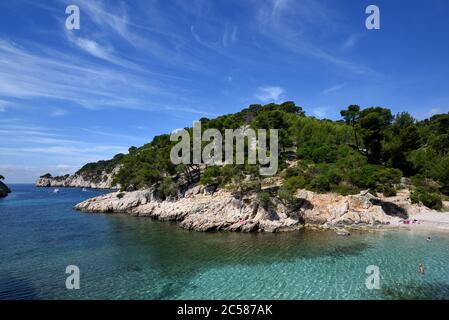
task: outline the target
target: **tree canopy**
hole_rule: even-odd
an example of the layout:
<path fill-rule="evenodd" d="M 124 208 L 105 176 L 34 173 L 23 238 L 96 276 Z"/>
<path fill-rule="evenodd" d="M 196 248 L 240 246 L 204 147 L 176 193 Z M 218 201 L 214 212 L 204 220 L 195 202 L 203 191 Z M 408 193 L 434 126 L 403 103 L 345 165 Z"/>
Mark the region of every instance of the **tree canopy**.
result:
<path fill-rule="evenodd" d="M 291 195 L 300 187 L 319 192 L 337 192 L 343 194 L 352 194 L 369 188 L 373 193 L 394 194 L 402 177 L 410 177 L 415 187 L 412 199 L 438 209 L 443 198 L 449 196 L 449 114 L 435 115 L 428 119 L 418 121 L 405 111 L 394 116 L 389 108 L 379 107 L 362 108 L 357 105 L 351 105 L 341 111 L 341 121 L 322 120 L 306 116 L 302 108 L 290 101 L 281 104 L 253 105 L 237 113 L 220 116 L 213 119 L 201 118 L 202 130 L 214 128 L 224 133 L 224 129 L 235 129 L 247 126 L 256 129 L 279 129 L 280 147 L 280 159 L 278 175 L 284 180 L 280 193 L 284 199 L 291 199 Z M 141 147 L 130 147 L 128 154 L 119 154 L 110 160 L 87 164 L 79 170 L 79 174 L 95 177 L 104 172 L 110 172 L 119 165 L 120 169 L 114 180 L 125 189 L 131 186 L 136 189 L 156 186 L 165 196 L 172 196 L 184 185 L 199 182 L 206 185 L 215 185 L 225 187 L 238 193 L 259 189 L 263 178 L 258 175 L 258 165 L 229 165 L 223 166 L 173 165 L 170 160 L 170 151 L 174 144 L 168 134 L 157 136 L 149 143 Z M 193 128 L 187 128 L 191 135 Z"/>

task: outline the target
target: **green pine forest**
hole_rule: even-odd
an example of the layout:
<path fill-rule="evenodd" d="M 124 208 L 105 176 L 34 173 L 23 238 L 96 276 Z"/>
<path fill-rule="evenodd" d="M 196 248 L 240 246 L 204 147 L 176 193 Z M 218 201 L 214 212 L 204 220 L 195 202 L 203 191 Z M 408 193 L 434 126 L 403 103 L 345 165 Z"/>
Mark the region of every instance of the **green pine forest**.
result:
<path fill-rule="evenodd" d="M 282 180 L 282 186 L 271 193 L 260 192 L 264 177 L 259 175 L 258 165 L 233 165 L 201 167 L 197 165 L 173 165 L 170 160 L 170 149 L 178 142 L 171 142 L 168 134 L 157 136 L 149 143 L 141 147 L 131 147 L 128 154 L 119 154 L 110 160 L 87 164 L 76 173 L 94 180 L 99 179 L 103 171 L 110 172 L 119 164 L 121 168 L 114 181 L 120 184 L 123 190 L 131 190 L 156 187 L 164 198 L 176 196 L 179 190 L 195 183 L 224 188 L 241 195 L 248 192 L 257 192 L 261 201 L 267 202 L 274 195 L 287 202 L 295 201 L 294 194 L 297 189 L 306 189 L 321 193 L 334 192 L 344 195 L 355 194 L 368 189 L 372 194 L 395 195 L 403 176 L 410 179 L 412 202 L 421 202 L 428 207 L 438 210 L 442 208 L 442 201 L 449 198 L 449 113 L 436 115 L 419 122 L 406 111 L 395 115 L 389 109 L 381 107 L 371 107 L 363 109 L 356 105 L 352 105 L 340 111 L 341 119 L 337 121 L 317 119 L 306 115 L 302 108 L 289 101 L 281 104 L 251 105 L 239 112 L 211 119 L 205 118 L 200 119 L 203 131 L 209 128 L 219 129 L 224 136 L 224 129 L 235 129 L 246 126 L 256 129 L 279 129 L 279 168 L 277 176 Z M 186 128 L 191 134 L 193 128 Z"/>

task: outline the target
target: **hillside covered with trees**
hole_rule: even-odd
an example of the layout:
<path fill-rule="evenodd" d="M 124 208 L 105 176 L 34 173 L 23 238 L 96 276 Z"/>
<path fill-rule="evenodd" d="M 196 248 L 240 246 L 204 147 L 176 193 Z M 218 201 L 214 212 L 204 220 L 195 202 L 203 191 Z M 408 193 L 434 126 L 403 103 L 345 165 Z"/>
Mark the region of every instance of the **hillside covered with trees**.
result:
<path fill-rule="evenodd" d="M 94 179 L 104 171 L 111 172 L 117 166 L 121 167 L 114 181 L 121 185 L 123 190 L 132 190 L 156 186 L 163 197 L 177 196 L 178 190 L 195 183 L 211 186 L 226 188 L 236 193 L 259 191 L 260 197 L 266 201 L 275 194 L 285 201 L 295 201 L 293 195 L 297 189 L 302 188 L 322 193 L 333 192 L 346 195 L 368 189 L 373 193 L 380 193 L 394 196 L 403 176 L 409 178 L 412 190 L 412 202 L 421 202 L 434 209 L 441 209 L 443 199 L 449 197 L 449 114 L 435 115 L 419 122 L 406 112 L 393 115 L 389 109 L 380 107 L 361 108 L 354 104 L 341 111 L 341 119 L 337 121 L 321 120 L 306 116 L 302 108 L 289 101 L 281 104 L 253 105 L 237 113 L 221 116 L 214 119 L 201 118 L 202 129 L 215 128 L 224 133 L 224 129 L 235 129 L 247 126 L 256 129 L 279 129 L 279 169 L 277 175 L 283 182 L 281 187 L 270 193 L 260 192 L 264 177 L 259 175 L 258 165 L 231 165 L 221 166 L 173 165 L 170 160 L 170 150 L 178 142 L 171 142 L 168 134 L 157 136 L 149 143 L 139 148 L 131 147 L 128 154 L 118 154 L 113 159 L 85 165 L 76 173 Z M 186 128 L 191 134 L 193 128 Z"/>

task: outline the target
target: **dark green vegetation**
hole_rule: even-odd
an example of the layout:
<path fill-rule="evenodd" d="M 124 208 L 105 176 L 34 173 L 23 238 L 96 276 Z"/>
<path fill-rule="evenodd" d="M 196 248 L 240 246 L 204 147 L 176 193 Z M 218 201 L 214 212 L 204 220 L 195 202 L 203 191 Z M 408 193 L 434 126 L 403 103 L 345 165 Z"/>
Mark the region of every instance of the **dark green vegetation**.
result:
<path fill-rule="evenodd" d="M 70 175 L 58 176 L 54 177 L 49 173 L 47 173 L 41 176 L 40 177 L 40 178 L 53 179 L 58 181 L 62 181 L 68 178 Z"/>
<path fill-rule="evenodd" d="M 342 119 L 338 121 L 322 120 L 305 116 L 303 110 L 292 102 L 286 102 L 282 104 L 252 105 L 237 113 L 218 117 L 214 119 L 201 118 L 202 129 L 215 128 L 221 131 L 249 126 L 255 129 L 279 129 L 280 144 L 279 175 L 284 180 L 283 186 L 275 193 L 286 202 L 293 201 L 293 194 L 299 187 L 319 192 L 337 192 L 341 194 L 353 194 L 365 189 L 389 196 L 395 195 L 402 177 L 410 177 L 413 187 L 412 200 L 436 209 L 441 208 L 441 199 L 449 194 L 449 114 L 440 114 L 419 122 L 406 112 L 393 115 L 389 109 L 378 107 L 362 109 L 354 104 L 341 111 Z M 94 178 L 104 171 L 109 172 L 118 165 L 122 166 L 114 180 L 125 189 L 138 189 L 156 185 L 163 197 L 176 196 L 179 189 L 198 181 L 204 185 L 225 187 L 236 193 L 260 190 L 263 177 L 259 176 L 258 165 L 234 165 L 201 167 L 197 165 L 173 165 L 170 160 L 170 151 L 175 142 L 171 142 L 168 134 L 155 137 L 150 143 L 139 148 L 131 147 L 127 155 L 119 154 L 111 160 L 88 164 L 77 173 Z M 269 194 L 262 193 L 259 198 L 262 205 L 269 205 Z M 193 129 L 187 128 L 191 134 Z"/>

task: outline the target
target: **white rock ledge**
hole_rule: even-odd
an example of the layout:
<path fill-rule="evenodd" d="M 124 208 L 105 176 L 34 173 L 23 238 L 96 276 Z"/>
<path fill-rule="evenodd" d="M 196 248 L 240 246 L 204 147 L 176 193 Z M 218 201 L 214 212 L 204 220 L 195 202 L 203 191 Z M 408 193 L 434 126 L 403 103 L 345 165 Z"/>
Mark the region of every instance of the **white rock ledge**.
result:
<path fill-rule="evenodd" d="M 390 200 L 376 198 L 367 192 L 363 192 L 358 195 L 344 196 L 333 194 L 318 194 L 303 190 L 298 191 L 296 195 L 300 202 L 294 207 L 285 204 L 277 198 L 272 199 L 273 205 L 267 209 L 258 204 L 256 195 L 249 195 L 240 200 L 236 198 L 230 193 L 220 190 L 212 194 L 205 188 L 198 186 L 187 191 L 181 199 L 160 201 L 152 190 L 145 190 L 129 192 L 115 192 L 90 199 L 76 205 L 75 209 L 83 212 L 112 214 L 119 213 L 142 217 L 149 217 L 164 221 L 179 221 L 182 228 L 199 231 L 216 231 L 220 230 L 246 232 L 277 232 L 297 230 L 305 226 L 325 228 L 355 227 L 365 229 L 379 228 L 383 226 L 396 225 L 407 215 L 407 210 L 413 207 L 408 198 L 408 193 Z"/>

